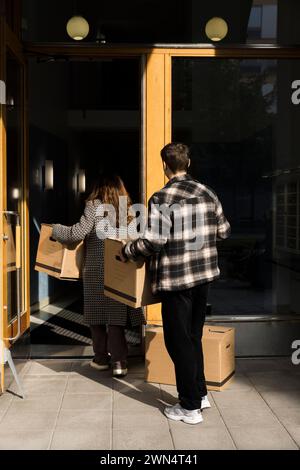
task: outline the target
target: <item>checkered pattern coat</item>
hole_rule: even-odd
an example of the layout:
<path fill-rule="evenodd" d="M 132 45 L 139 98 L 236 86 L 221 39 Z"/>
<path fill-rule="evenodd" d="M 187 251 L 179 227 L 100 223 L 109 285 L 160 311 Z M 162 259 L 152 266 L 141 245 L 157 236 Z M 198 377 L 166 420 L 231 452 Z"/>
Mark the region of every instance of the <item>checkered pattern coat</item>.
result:
<path fill-rule="evenodd" d="M 98 239 L 96 232 L 96 228 L 99 217 L 96 216 L 97 207 L 102 203 L 98 200 L 87 202 L 84 212 L 79 222 L 72 226 L 65 226 L 58 224 L 54 225 L 52 236 L 60 242 L 65 244 L 77 242 L 84 240 L 85 252 L 83 275 L 84 299 L 84 319 L 86 324 L 93 325 L 98 325 L 102 324 L 126 326 L 137 326 L 144 322 L 144 318 L 141 309 L 134 309 L 107 297 L 103 294 L 104 288 L 104 240 Z"/>
<path fill-rule="evenodd" d="M 152 292 L 180 290 L 190 288 L 198 284 L 211 281 L 219 277 L 218 259 L 216 243 L 217 239 L 226 239 L 230 233 L 230 226 L 223 213 L 221 204 L 213 190 L 194 179 L 189 175 L 182 175 L 173 178 L 159 191 L 152 196 L 149 202 L 148 213 L 148 226 L 144 232 L 143 237 L 129 242 L 123 249 L 124 255 L 133 260 L 141 256 L 151 256 L 150 266 L 152 277 Z M 172 211 L 158 209 L 174 208 Z"/>

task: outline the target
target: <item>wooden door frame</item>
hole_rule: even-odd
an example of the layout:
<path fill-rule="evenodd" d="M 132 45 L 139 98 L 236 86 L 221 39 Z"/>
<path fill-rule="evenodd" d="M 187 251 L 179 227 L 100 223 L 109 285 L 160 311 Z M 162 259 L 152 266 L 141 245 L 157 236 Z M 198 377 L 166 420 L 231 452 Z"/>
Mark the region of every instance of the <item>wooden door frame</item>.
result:
<path fill-rule="evenodd" d="M 5 104 L 0 102 L 0 211 L 3 211 L 6 206 L 6 139 L 5 122 L 4 124 Z M 0 395 L 4 390 L 4 365 L 5 361 L 4 354 L 4 345 L 7 346 L 3 341 L 7 329 L 5 320 L 4 309 L 4 305 L 6 305 L 7 293 L 7 281 L 5 273 L 1 271 L 0 274 L 0 373 L 1 377 L 0 390 Z M 5 22 L 3 16 L 0 16 L 0 80 L 4 81 L 5 73 L 5 64 L 6 60 L 5 47 Z M 4 230 L 4 223 L 2 213 L 0 213 L 0 269 L 6 265 L 3 236 Z"/>
<path fill-rule="evenodd" d="M 23 51 L 23 46 L 15 34 L 10 29 L 2 16 L 0 22 L 1 46 L 0 79 L 6 82 L 6 63 L 7 49 L 14 56 L 22 68 L 21 98 L 23 103 L 22 110 L 22 166 L 21 170 L 22 186 L 22 197 L 20 213 L 22 232 L 21 237 L 22 251 L 22 257 L 21 261 L 22 269 L 22 298 L 21 332 L 23 335 L 30 326 L 30 292 L 29 233 L 28 191 L 28 154 L 27 115 L 27 90 L 26 61 Z M 7 289 L 4 253 L 5 251 L 3 238 L 1 236 L 0 243 L 0 250 L 1 254 L 0 262 L 4 272 L 1 275 L 0 311 L 2 328 L 0 334 L 6 347 L 11 347 L 12 343 L 5 338 L 15 337 L 18 329 L 18 320 L 16 319 L 8 325 L 7 317 L 4 313 L 4 309 L 7 304 Z M 6 109 L 5 105 L 1 105 L 0 126 L 1 137 L 0 148 L 0 178 L 1 184 L 0 207 L 0 211 L 10 210 L 7 206 L 7 178 L 6 155 L 7 151 L 6 128 Z M 3 219 L 1 215 L 0 233 L 3 234 Z"/>

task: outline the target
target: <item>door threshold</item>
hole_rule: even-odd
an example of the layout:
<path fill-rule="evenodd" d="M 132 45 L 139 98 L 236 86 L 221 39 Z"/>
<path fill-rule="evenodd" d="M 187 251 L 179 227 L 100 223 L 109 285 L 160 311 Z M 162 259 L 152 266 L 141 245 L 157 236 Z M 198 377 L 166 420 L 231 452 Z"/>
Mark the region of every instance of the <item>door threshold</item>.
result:
<path fill-rule="evenodd" d="M 71 359 L 80 359 L 84 360 L 93 358 L 94 354 L 92 346 L 83 346 L 77 345 L 73 346 L 67 345 L 59 345 L 37 344 L 32 344 L 31 347 L 30 359 Z M 131 357 L 143 356 L 143 354 L 140 345 L 134 346 L 128 345 L 129 349 L 128 356 Z"/>

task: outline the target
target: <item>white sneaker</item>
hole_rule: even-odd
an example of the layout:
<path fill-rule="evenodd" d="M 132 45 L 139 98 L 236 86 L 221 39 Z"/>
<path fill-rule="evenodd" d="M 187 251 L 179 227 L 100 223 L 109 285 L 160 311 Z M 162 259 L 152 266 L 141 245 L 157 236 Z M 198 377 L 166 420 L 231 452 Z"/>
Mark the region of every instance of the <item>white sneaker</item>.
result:
<path fill-rule="evenodd" d="M 208 399 L 207 395 L 203 397 L 202 398 L 201 407 L 201 411 L 205 409 L 211 408 L 211 405 Z"/>
<path fill-rule="evenodd" d="M 122 377 L 126 376 L 128 372 L 127 365 L 127 361 L 118 361 L 114 363 L 113 364 L 113 376 L 116 377 Z"/>
<path fill-rule="evenodd" d="M 191 424 L 197 424 L 203 421 L 203 418 L 200 409 L 192 410 L 187 410 L 182 407 L 178 402 L 177 404 L 171 407 L 166 407 L 164 411 L 164 413 L 167 417 L 167 418 L 171 419 L 175 421 L 183 421 L 184 423 Z"/>

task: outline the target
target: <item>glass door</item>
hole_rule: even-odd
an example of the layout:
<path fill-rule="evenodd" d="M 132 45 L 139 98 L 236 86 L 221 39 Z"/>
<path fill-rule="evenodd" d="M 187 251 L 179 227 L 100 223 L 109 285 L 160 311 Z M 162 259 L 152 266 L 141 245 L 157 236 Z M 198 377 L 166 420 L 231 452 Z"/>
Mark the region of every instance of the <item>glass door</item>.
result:
<path fill-rule="evenodd" d="M 26 177 L 26 126 L 24 101 L 25 79 L 25 63 L 15 43 L 11 45 L 8 39 L 12 35 L 6 35 L 7 29 L 3 26 L 7 40 L 4 52 L 0 78 L 5 84 L 5 99 L 1 106 L 1 151 L 0 155 L 1 163 L 1 198 L 0 229 L 1 295 L 0 301 L 1 305 L 1 387 L 3 391 L 5 385 L 4 376 L 4 359 L 5 355 L 4 348 L 9 348 L 28 330 L 30 321 L 28 288 L 29 282 L 26 269 L 28 252 L 27 247 L 28 238 L 27 233 L 27 224 Z"/>
<path fill-rule="evenodd" d="M 298 339 L 300 322 L 300 216 L 300 165 L 298 136 L 300 123 L 300 107 L 292 104 L 292 84 L 300 72 L 300 60 L 251 58 L 240 59 L 209 57 L 172 57 L 172 141 L 185 141 L 192 149 L 190 174 L 215 190 L 219 197 L 232 227 L 232 237 L 219 245 L 219 262 L 222 276 L 213 286 L 210 293 L 211 314 L 208 321 L 231 322 L 237 329 L 238 349 L 241 355 L 273 355 L 290 354 L 292 341 Z"/>

